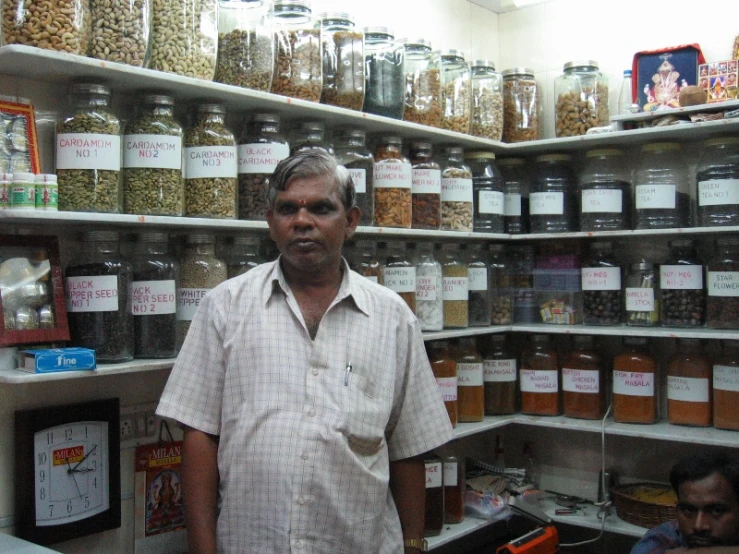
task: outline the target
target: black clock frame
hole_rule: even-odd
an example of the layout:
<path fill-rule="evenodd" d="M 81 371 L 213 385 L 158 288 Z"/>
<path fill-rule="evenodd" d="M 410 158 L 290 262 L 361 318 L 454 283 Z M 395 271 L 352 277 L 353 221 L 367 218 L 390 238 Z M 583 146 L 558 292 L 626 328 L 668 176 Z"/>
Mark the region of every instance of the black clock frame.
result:
<path fill-rule="evenodd" d="M 48 545 L 120 527 L 121 522 L 120 445 L 119 398 L 114 398 L 76 404 L 15 411 L 15 533 L 19 537 L 37 544 Z M 46 428 L 83 421 L 108 421 L 108 429 L 109 491 L 108 489 L 109 509 L 103 512 L 82 520 L 53 526 L 37 526 L 35 520 L 35 481 L 34 434 Z"/>

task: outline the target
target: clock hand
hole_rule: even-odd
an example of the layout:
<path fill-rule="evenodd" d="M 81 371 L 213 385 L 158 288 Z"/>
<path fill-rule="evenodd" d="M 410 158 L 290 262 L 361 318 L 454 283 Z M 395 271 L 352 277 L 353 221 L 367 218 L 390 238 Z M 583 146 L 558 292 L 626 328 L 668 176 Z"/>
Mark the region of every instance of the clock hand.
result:
<path fill-rule="evenodd" d="M 72 468 L 73 471 L 77 469 L 80 465 L 83 462 L 96 450 L 97 446 L 97 444 L 95 444 L 91 450 Z"/>
<path fill-rule="evenodd" d="M 74 470 L 71 468 L 71 464 L 69 462 L 69 458 L 66 458 L 66 462 L 68 466 L 68 473 L 72 475 L 75 484 L 78 491 L 79 497 L 82 498 L 82 496 L 81 491 L 77 482 L 74 474 Z"/>

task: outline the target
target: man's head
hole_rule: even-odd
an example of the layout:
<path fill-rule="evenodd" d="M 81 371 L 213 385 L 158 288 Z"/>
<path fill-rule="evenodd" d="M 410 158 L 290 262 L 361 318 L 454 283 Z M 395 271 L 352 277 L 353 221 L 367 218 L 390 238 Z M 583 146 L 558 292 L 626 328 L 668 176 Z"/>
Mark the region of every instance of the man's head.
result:
<path fill-rule="evenodd" d="M 739 545 L 739 459 L 722 452 L 701 452 L 682 459 L 671 469 L 670 481 L 678 497 L 678 523 L 682 534 L 691 547 L 727 545 Z"/>

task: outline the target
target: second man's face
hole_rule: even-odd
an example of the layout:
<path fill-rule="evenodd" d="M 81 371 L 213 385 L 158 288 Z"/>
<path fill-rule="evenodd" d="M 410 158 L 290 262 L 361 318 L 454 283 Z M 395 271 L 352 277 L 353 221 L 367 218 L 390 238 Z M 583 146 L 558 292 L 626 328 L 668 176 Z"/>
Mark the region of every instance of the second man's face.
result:
<path fill-rule="evenodd" d="M 680 530 L 689 546 L 693 548 L 726 545 L 739 545 L 739 502 L 729 482 L 717 472 L 702 479 L 682 483 L 679 488 L 678 495 L 678 521 Z"/>

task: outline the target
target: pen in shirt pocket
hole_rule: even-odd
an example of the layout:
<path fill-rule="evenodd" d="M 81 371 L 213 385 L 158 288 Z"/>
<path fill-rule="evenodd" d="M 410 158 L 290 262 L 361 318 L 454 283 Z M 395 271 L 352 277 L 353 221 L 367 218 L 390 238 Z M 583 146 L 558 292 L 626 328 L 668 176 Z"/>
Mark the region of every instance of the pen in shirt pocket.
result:
<path fill-rule="evenodd" d="M 348 387 L 349 383 L 350 376 L 352 372 L 352 364 L 351 359 L 347 364 L 345 372 L 344 385 L 346 387 Z"/>

